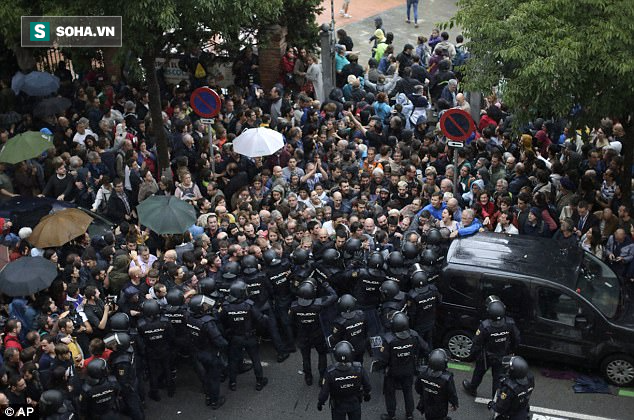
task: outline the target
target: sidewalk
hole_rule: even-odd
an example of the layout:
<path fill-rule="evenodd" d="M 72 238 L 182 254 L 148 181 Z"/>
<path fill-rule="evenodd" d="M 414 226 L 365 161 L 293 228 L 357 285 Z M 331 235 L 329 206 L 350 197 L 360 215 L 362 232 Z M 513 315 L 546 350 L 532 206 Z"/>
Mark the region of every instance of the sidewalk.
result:
<path fill-rule="evenodd" d="M 365 66 L 370 56 L 371 45 L 368 41 L 375 31 L 374 18 L 381 15 L 386 31 L 394 34 L 394 46 L 397 53 L 402 51 L 403 46 L 408 43 L 416 46 L 418 35 L 425 35 L 428 39 L 431 31 L 440 22 L 448 21 L 454 14 L 456 10 L 456 0 L 419 0 L 419 29 L 415 28 L 413 23 L 406 24 L 406 0 L 351 0 L 349 12 L 352 16 L 349 20 L 338 14 L 343 0 L 335 0 L 335 30 L 342 28 L 352 37 L 354 44 L 354 51 L 359 53 L 359 64 Z M 317 19 L 319 23 L 330 23 L 331 15 L 330 0 L 323 0 L 324 11 Z M 449 31 L 450 41 L 455 42 L 455 38 L 460 32 L 455 29 Z"/>

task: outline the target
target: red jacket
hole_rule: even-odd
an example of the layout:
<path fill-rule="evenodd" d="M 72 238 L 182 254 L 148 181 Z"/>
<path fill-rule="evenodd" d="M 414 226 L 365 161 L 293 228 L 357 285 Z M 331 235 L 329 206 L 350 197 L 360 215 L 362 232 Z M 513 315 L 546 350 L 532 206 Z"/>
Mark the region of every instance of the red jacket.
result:
<path fill-rule="evenodd" d="M 20 352 L 24 349 L 23 348 L 17 337 L 12 335 L 6 335 L 4 338 L 4 345 L 5 349 L 10 348 L 17 348 Z"/>

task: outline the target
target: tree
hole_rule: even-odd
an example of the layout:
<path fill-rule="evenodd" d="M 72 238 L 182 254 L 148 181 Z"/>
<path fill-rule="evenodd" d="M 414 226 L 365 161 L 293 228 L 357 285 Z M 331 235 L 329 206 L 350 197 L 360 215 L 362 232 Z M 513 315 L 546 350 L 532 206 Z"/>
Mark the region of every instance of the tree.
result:
<path fill-rule="evenodd" d="M 624 196 L 629 203 L 631 195 L 631 171 L 634 140 L 634 97 L 631 90 L 634 82 L 634 2 L 626 0 L 499 0 L 493 3 L 489 0 L 459 0 L 459 9 L 451 24 L 458 24 L 463 30 L 472 58 L 467 64 L 465 82 L 469 89 L 487 92 L 503 78 L 505 79 L 504 101 L 515 111 L 520 121 L 543 115 L 568 118 L 575 127 L 596 126 L 606 116 L 619 120 L 626 130 L 624 165 L 625 170 L 621 185 Z M 570 112 L 575 107 L 580 107 L 580 112 Z"/>
<path fill-rule="evenodd" d="M 122 16 L 123 32 L 123 46 L 120 50 L 119 57 L 120 61 L 137 59 L 145 74 L 150 102 L 150 111 L 156 139 L 160 167 L 164 169 L 169 166 L 167 134 L 162 130 L 161 99 L 155 65 L 155 60 L 163 52 L 173 50 L 181 52 L 194 47 L 199 48 L 212 42 L 219 50 L 223 44 L 237 45 L 234 41 L 241 40 L 244 29 L 257 27 L 260 20 L 273 20 L 278 18 L 282 9 L 282 0 L 140 0 L 136 1 L 122 0 L 114 0 L 92 3 L 89 9 L 79 2 L 71 0 L 13 0 L 10 5 L 0 6 L 0 18 L 3 22 L 0 32 L 4 37 L 6 45 L 17 53 L 25 50 L 20 48 L 20 16 L 57 15 L 63 16 L 84 15 L 89 11 L 92 16 Z"/>

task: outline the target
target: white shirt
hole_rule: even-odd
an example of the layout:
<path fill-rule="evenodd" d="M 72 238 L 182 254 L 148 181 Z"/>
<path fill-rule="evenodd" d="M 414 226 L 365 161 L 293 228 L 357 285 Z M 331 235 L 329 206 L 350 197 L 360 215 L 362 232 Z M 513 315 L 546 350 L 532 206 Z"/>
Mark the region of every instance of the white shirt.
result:
<path fill-rule="evenodd" d="M 504 232 L 503 233 L 502 226 L 499 222 L 494 231 L 494 232 L 498 233 L 515 234 L 519 234 L 518 230 L 513 224 L 509 224 L 509 226 L 505 228 Z"/>
<path fill-rule="evenodd" d="M 84 131 L 84 135 L 78 132 L 74 135 L 73 140 L 73 142 L 78 143 L 83 146 L 84 146 L 86 136 L 90 135 L 96 138 L 94 134 L 90 129 L 86 128 Z"/>

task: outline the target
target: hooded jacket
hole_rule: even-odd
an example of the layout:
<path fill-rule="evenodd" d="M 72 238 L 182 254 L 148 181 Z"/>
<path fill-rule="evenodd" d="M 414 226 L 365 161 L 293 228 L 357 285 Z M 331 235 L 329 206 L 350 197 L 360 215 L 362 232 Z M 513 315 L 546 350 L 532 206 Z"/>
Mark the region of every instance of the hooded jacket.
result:
<path fill-rule="evenodd" d="M 130 261 L 128 255 L 120 255 L 115 258 L 112 271 L 109 274 L 109 287 L 111 294 L 119 295 L 121 289 L 130 279 L 128 273 Z"/>

